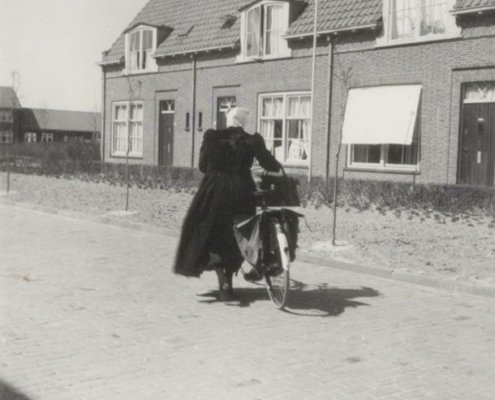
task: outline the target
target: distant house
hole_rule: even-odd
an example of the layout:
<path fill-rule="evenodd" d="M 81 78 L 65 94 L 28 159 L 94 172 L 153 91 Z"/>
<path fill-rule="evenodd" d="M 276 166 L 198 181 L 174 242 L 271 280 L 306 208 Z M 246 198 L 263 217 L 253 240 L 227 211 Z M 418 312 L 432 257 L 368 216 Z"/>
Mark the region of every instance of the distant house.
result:
<path fill-rule="evenodd" d="M 70 111 L 62 110 L 40 109 L 34 109 L 26 108 L 21 112 L 19 133 L 21 142 L 46 142 L 89 141 L 100 140 L 101 114 L 92 112 Z"/>
<path fill-rule="evenodd" d="M 10 87 L 0 87 L 0 143 L 42 142 L 81 141 L 99 141 L 101 132 L 101 113 L 90 112 L 44 109 L 23 108 L 14 90 Z"/>
<path fill-rule="evenodd" d="M 14 135 L 18 128 L 18 111 L 20 107 L 20 103 L 14 90 L 10 87 L 6 87 L 0 86 L 0 143 L 12 143 L 14 139 Z"/>
<path fill-rule="evenodd" d="M 222 128 L 225 123 L 225 111 L 237 104 L 251 109 L 251 120 L 247 130 L 260 132 L 265 138 L 268 147 L 288 170 L 314 177 L 326 177 L 335 173 L 335 160 L 343 123 L 343 149 L 337 171 L 346 178 L 426 183 L 452 183 L 495 186 L 495 0 L 319 0 L 317 30 L 315 84 L 312 88 L 312 62 L 314 1 L 280 0 L 150 0 L 123 31 L 101 61 L 104 80 L 102 153 L 106 162 L 121 162 L 129 149 L 131 162 L 158 165 L 196 166 L 203 132 L 208 127 Z M 345 72 L 351 77 L 345 86 L 341 78 Z"/>

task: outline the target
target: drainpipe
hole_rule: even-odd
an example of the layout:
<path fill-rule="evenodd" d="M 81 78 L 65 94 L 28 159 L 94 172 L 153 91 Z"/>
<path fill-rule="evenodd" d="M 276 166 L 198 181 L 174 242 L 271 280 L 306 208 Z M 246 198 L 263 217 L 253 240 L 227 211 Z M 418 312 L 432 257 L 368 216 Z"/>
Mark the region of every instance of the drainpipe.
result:
<path fill-rule="evenodd" d="M 318 2 L 319 0 L 314 0 L 314 9 L 313 44 L 312 66 L 311 89 L 311 132 L 309 157 L 308 178 L 308 183 L 311 184 L 312 170 L 312 156 L 311 156 L 313 144 L 312 142 L 313 140 L 314 120 L 315 112 L 314 114 L 315 94 L 315 83 L 316 61 L 317 33 Z"/>
<path fill-rule="evenodd" d="M 191 168 L 194 168 L 195 144 L 196 120 L 196 74 L 197 64 L 196 55 L 194 52 L 192 55 L 192 105 L 191 126 L 192 138 L 191 161 Z"/>
<path fill-rule="evenodd" d="M 334 56 L 334 45 L 333 38 L 329 37 L 328 64 L 328 72 L 327 91 L 328 89 L 327 98 L 327 135 L 326 158 L 325 181 L 328 185 L 330 170 L 330 159 L 331 137 L 332 98 L 333 88 L 333 78 Z"/>
<path fill-rule="evenodd" d="M 105 122 L 106 100 L 106 73 L 105 68 L 106 67 L 102 66 L 102 89 L 101 120 L 101 131 L 100 135 L 101 153 L 101 160 L 103 164 L 105 161 L 105 143 L 106 139 L 105 130 Z"/>

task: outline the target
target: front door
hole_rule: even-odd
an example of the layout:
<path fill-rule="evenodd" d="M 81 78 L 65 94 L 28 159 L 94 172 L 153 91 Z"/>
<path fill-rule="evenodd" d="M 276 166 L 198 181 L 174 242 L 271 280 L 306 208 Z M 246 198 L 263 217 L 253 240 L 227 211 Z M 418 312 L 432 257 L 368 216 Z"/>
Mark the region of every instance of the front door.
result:
<path fill-rule="evenodd" d="M 159 165 L 164 165 L 169 166 L 173 165 L 174 129 L 174 119 L 175 105 L 174 100 L 165 100 L 159 102 L 159 150 L 158 159 Z"/>
<path fill-rule="evenodd" d="M 459 183 L 484 186 L 494 186 L 495 150 L 495 103 L 487 102 L 483 103 L 464 103 L 463 120 L 461 129 L 460 158 Z"/>

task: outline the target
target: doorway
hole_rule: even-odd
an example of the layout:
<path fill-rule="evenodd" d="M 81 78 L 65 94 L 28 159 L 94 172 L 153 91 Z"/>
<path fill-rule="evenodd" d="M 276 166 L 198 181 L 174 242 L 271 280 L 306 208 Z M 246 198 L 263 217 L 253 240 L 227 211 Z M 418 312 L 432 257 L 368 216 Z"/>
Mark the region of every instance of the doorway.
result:
<path fill-rule="evenodd" d="M 460 184 L 465 184 L 481 186 L 494 186 L 495 164 L 495 84 L 493 84 L 494 97 L 492 100 L 487 84 L 472 84 L 465 89 L 460 138 L 459 167 L 459 173 L 458 180 Z"/>
<path fill-rule="evenodd" d="M 158 165 L 173 166 L 174 133 L 175 111 L 175 100 L 164 100 L 159 102 L 159 142 Z"/>

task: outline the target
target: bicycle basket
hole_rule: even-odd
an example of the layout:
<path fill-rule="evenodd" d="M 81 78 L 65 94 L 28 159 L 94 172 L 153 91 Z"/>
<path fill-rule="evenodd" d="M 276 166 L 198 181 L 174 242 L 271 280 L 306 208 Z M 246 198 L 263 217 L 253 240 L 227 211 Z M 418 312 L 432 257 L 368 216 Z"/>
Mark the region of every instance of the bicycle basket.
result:
<path fill-rule="evenodd" d="M 300 206 L 300 202 L 298 190 L 299 181 L 295 178 L 286 175 L 284 170 L 282 169 L 282 175 L 276 175 L 265 173 L 261 175 L 260 189 L 269 192 L 265 199 L 267 206 L 279 207 L 286 206 L 290 207 L 293 206 Z"/>

